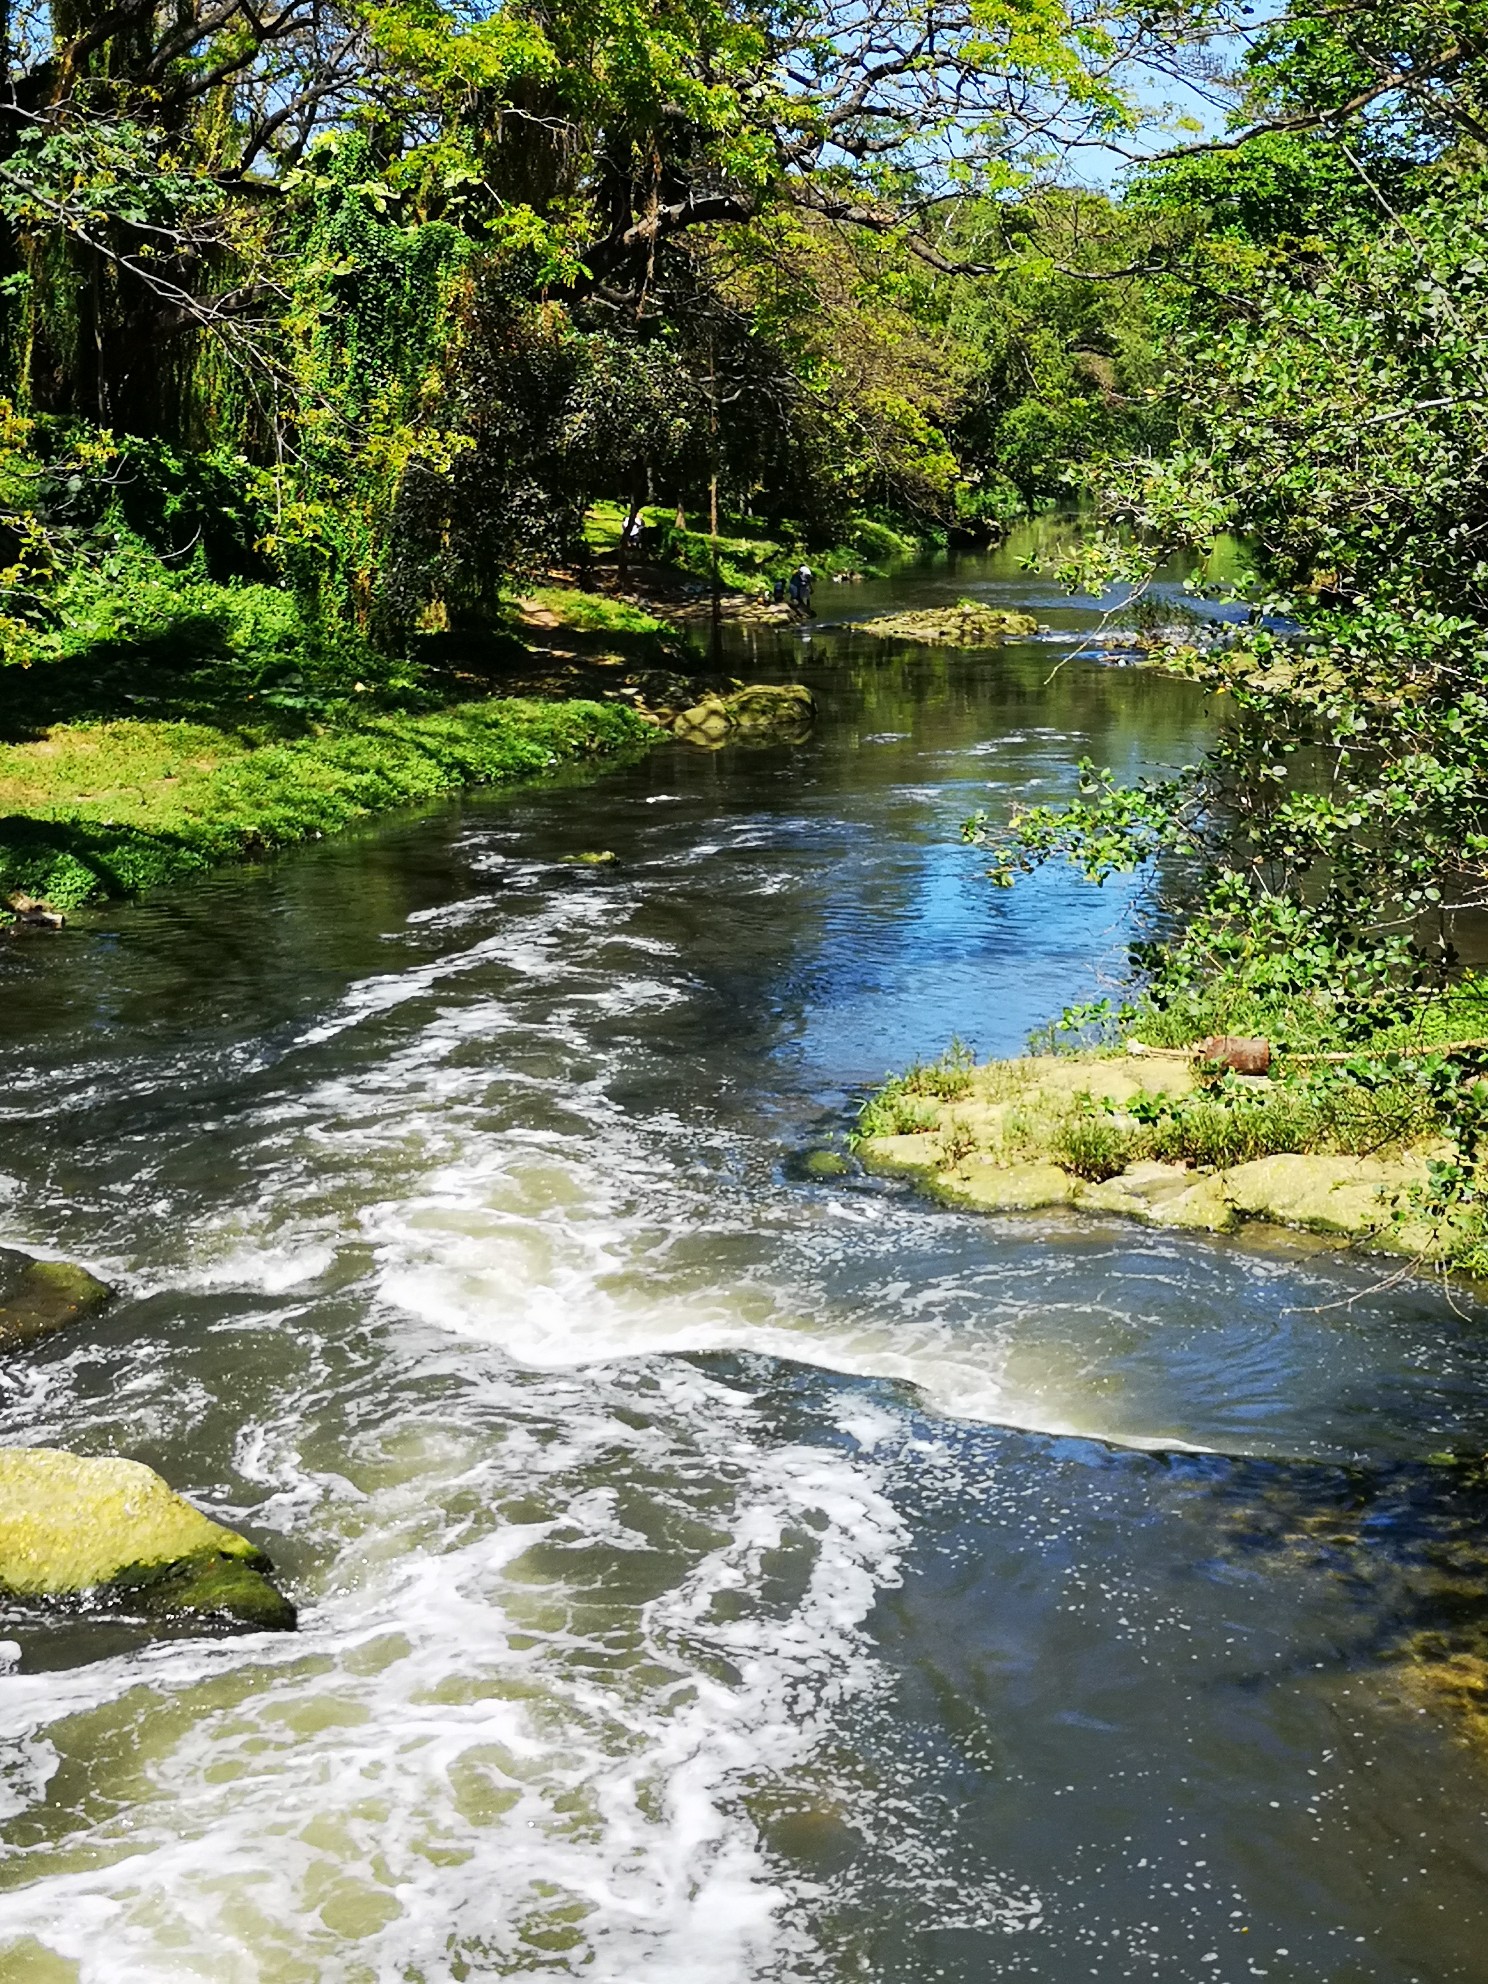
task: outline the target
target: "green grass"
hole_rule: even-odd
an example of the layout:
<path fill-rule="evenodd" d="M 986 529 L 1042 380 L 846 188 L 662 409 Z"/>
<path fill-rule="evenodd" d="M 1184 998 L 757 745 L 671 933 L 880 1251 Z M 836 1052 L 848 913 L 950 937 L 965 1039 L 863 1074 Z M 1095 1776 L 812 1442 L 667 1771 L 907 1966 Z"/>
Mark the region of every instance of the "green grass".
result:
<path fill-rule="evenodd" d="M 65 908 L 96 898 L 126 895 L 229 861 L 331 834 L 372 815 L 474 784 L 503 782 L 547 771 L 562 762 L 644 746 L 652 731 L 627 708 L 583 702 L 549 703 L 492 699 L 415 714 L 376 713 L 288 740 L 264 740 L 247 731 L 193 722 L 122 720 L 55 726 L 39 739 L 0 748 L 0 895 L 31 895 Z"/>
<path fill-rule="evenodd" d="M 201 556 L 170 569 L 151 548 L 124 532 L 107 560 L 69 572 L 33 621 L 0 618 L 0 685 L 0 920 L 6 897 L 33 896 L 63 908 L 144 889 L 216 864 L 337 832 L 358 820 L 467 785 L 514 779 L 597 753 L 642 747 L 652 733 L 632 711 L 608 705 L 467 699 L 490 677 L 422 640 L 423 659 L 380 649 L 359 629 L 322 617 L 291 591 L 268 584 L 209 578 Z M 557 591 L 546 604 L 588 643 L 628 644 L 648 656 L 666 646 L 664 623 L 630 605 Z M 496 630 L 481 648 L 485 664 L 503 643 L 519 657 L 525 652 L 514 632 Z"/>
<path fill-rule="evenodd" d="M 973 1086 L 974 1054 L 957 1038 L 936 1061 L 913 1063 L 903 1074 L 890 1078 L 861 1105 L 852 1140 L 858 1142 L 882 1136 L 910 1134 L 934 1128 L 940 1119 L 940 1104 L 964 1097 Z"/>
<path fill-rule="evenodd" d="M 344 626 L 317 624 L 293 594 L 263 584 L 211 582 L 197 574 L 159 575 L 127 573 L 113 591 L 96 571 L 77 576 L 60 590 L 57 623 L 38 634 L 24 654 L 0 671 L 0 738 L 21 741 L 60 723 L 95 722 L 115 717 L 197 721 L 220 725 L 251 724 L 256 731 L 293 737 L 315 724 L 374 708 L 433 708 L 452 697 L 430 672 L 400 656 L 378 653 L 364 637 Z"/>
<path fill-rule="evenodd" d="M 1393 1048 L 1420 1048 L 1488 1037 L 1488 977 L 1469 977 L 1439 992 L 1405 993 L 1371 1005 L 1363 1000 L 1345 1016 L 1326 998 L 1299 995 L 1287 997 L 1249 985 L 1243 978 L 1218 975 L 1202 988 L 1158 1003 L 1144 997 L 1120 1017 L 1119 1038 L 1134 1037 L 1152 1046 L 1181 1047 L 1217 1034 L 1265 1037 L 1282 1050 L 1297 1053 L 1339 1051 L 1374 1053 Z M 1039 1038 L 1041 1043 L 1077 1032 L 1058 1023 Z M 1111 1014 L 1106 1023 L 1109 1032 L 1119 1017 Z M 1371 1012 L 1378 1010 L 1378 1023 L 1371 1024 Z"/>
<path fill-rule="evenodd" d="M 531 606 L 553 616 L 560 626 L 580 632 L 627 636 L 661 636 L 676 633 L 669 622 L 630 602 L 573 588 L 548 586 L 527 589 L 516 603 L 518 609 Z"/>
<path fill-rule="evenodd" d="M 1053 1123 L 1037 1154 L 1047 1156 L 1080 1179 L 1097 1182 L 1121 1173 L 1133 1160 L 1140 1135 L 1088 1107 L 1074 1109 Z"/>
<path fill-rule="evenodd" d="M 1010 1103 L 992 1140 L 1006 1160 L 1052 1160 L 1080 1178 L 1097 1182 L 1145 1160 L 1219 1170 L 1285 1152 L 1367 1155 L 1400 1149 L 1443 1132 L 1431 1094 L 1404 1069 L 1398 1078 L 1360 1082 L 1342 1067 L 1304 1069 L 1260 1087 L 1231 1073 L 1183 1094 L 1149 1093 L 1120 1109 L 1079 1091 L 1056 1103 L 1035 1097 L 1020 1102 L 1018 1062 L 978 1069 L 959 1047 L 933 1064 L 918 1064 L 887 1082 L 861 1107 L 855 1140 L 939 1130 L 944 1134 L 956 1113 L 945 1108 L 972 1093 Z"/>
<path fill-rule="evenodd" d="M 1276 1154 L 1329 1152 L 1360 1157 L 1404 1146 L 1440 1131 L 1427 1094 L 1407 1079 L 1367 1086 L 1350 1079 L 1344 1070 L 1299 1071 L 1259 1090 L 1243 1077 L 1225 1076 L 1211 1085 L 1143 1107 L 1140 1122 L 1125 1121 L 1086 1098 L 1064 1113 L 1039 1125 L 1033 1141 L 1067 1169 L 1088 1180 L 1110 1177 L 1133 1163 L 1151 1161 L 1222 1170 Z"/>

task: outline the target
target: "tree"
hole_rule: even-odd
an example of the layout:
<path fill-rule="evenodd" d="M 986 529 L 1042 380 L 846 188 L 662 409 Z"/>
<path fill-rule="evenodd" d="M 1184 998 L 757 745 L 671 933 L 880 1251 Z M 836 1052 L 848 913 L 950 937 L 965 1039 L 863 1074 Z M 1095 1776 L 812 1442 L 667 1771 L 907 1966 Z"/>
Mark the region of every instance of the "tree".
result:
<path fill-rule="evenodd" d="M 1453 985 L 1461 920 L 1488 905 L 1488 183 L 1472 128 L 1488 58 L 1476 41 L 1433 59 L 1426 14 L 1358 10 L 1285 22 L 1262 44 L 1251 107 L 1267 113 L 1235 142 L 1180 161 L 1140 191 L 1145 210 L 1205 190 L 1205 226 L 1189 232 L 1154 291 L 1169 334 L 1166 392 L 1179 416 L 1172 450 L 1106 463 L 1100 479 L 1106 534 L 1081 564 L 1080 581 L 1120 576 L 1140 587 L 1162 559 L 1236 533 L 1249 546 L 1251 623 L 1228 640 L 1173 653 L 1171 662 L 1223 694 L 1218 738 L 1202 763 L 1156 785 L 1124 788 L 1090 765 L 1075 805 L 1029 813 L 1002 852 L 1004 874 L 1059 853 L 1094 875 L 1178 856 L 1183 914 L 1132 957 L 1147 1022 L 1178 1040 L 1217 1031 L 1266 1031 L 1285 1043 L 1367 1044 Z M 1485 1127 L 1477 1067 L 1469 1060 L 1428 1069 L 1435 1107 L 1458 1139 L 1460 1162 L 1442 1164 L 1436 1185 L 1443 1206 L 1473 1198 Z M 1277 49 L 1302 48 L 1309 66 L 1272 74 Z M 1354 1081 L 1397 1079 L 1385 1064 L 1360 1063 Z M 1408 88 L 1389 78 L 1408 65 L 1418 77 Z M 1384 86 L 1360 92 L 1365 70 Z"/>

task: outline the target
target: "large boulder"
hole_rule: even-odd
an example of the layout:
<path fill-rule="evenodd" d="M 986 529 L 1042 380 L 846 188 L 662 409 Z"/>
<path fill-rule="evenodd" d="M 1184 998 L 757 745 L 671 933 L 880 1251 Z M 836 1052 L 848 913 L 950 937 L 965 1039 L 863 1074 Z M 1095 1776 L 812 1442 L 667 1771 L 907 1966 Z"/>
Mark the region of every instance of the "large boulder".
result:
<path fill-rule="evenodd" d="M 674 717 L 672 731 L 680 740 L 707 749 L 716 749 L 729 742 L 799 742 L 808 734 L 816 711 L 811 691 L 801 684 L 750 684 L 727 695 L 712 694 Z"/>
<path fill-rule="evenodd" d="M 183 1617 L 253 1629 L 289 1630 L 295 1625 L 295 1609 L 269 1580 L 270 1561 L 247 1539 L 202 1514 L 145 1464 L 122 1459 L 78 1456 L 48 1448 L 0 1448 L 0 1592 L 23 1601 L 87 1598 L 157 1617 Z"/>
<path fill-rule="evenodd" d="M 85 1269 L 70 1262 L 41 1260 L 14 1250 L 0 1248 L 0 1353 L 25 1347 L 46 1338 L 110 1301 L 113 1291 Z"/>

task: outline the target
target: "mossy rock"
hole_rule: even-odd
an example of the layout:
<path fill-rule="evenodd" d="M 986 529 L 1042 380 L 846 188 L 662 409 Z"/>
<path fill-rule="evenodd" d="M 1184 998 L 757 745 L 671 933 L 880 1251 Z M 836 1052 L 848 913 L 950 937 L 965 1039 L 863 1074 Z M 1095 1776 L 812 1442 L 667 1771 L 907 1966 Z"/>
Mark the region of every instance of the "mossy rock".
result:
<path fill-rule="evenodd" d="M 1227 1165 L 1159 1161 L 1139 1155 L 1140 1124 L 1152 1107 L 1188 1095 L 1200 1085 L 1194 1068 L 1178 1060 L 1154 1064 L 1138 1056 L 1088 1053 L 919 1070 L 873 1097 L 863 1115 L 874 1131 L 855 1140 L 856 1153 L 870 1171 L 910 1176 L 938 1196 L 963 1207 L 988 1212 L 1068 1204 L 1085 1213 L 1124 1215 L 1158 1227 L 1229 1234 L 1251 1221 L 1435 1262 L 1460 1260 L 1460 1236 L 1409 1213 L 1415 1195 L 1428 1183 L 1434 1147 L 1429 1141 L 1370 1154 L 1285 1150 Z M 1257 1079 L 1255 1096 L 1271 1094 L 1274 1084 Z"/>
<path fill-rule="evenodd" d="M 730 742 L 799 742 L 808 734 L 815 716 L 814 697 L 803 684 L 751 684 L 728 695 L 711 695 L 677 715 L 672 723 L 673 734 L 683 741 L 705 749 L 716 749 Z"/>
<path fill-rule="evenodd" d="M 741 733 L 798 736 L 809 730 L 815 716 L 815 703 L 811 691 L 803 684 L 750 684 L 725 700 L 732 727 Z"/>
<path fill-rule="evenodd" d="M 1077 1188 L 1077 1180 L 1059 1166 L 1046 1161 L 1006 1165 L 972 1161 L 937 1174 L 934 1183 L 937 1195 L 955 1205 L 986 1212 L 1034 1210 L 1071 1203 Z"/>
<path fill-rule="evenodd" d="M 1082 1184 L 1074 1202 L 1084 1211 L 1117 1213 L 1156 1226 L 1222 1233 L 1231 1231 L 1239 1224 L 1239 1212 L 1228 1190 L 1225 1172 L 1195 1172 L 1183 1166 L 1150 1161 L 1134 1165 L 1108 1180 Z"/>
<path fill-rule="evenodd" d="M 0 1591 L 15 1599 L 40 1601 L 86 1598 L 163 1618 L 182 1617 L 261 1630 L 290 1630 L 295 1624 L 295 1609 L 269 1580 L 270 1560 L 250 1541 L 197 1511 L 150 1468 L 130 1460 L 79 1456 L 48 1448 L 0 1448 Z"/>
<path fill-rule="evenodd" d="M 950 606 L 884 616 L 860 623 L 860 632 L 931 645 L 970 649 L 996 648 L 1007 641 L 1032 638 L 1040 630 L 1038 621 L 1025 613 L 990 607 L 971 600 L 961 600 Z"/>
<path fill-rule="evenodd" d="M 731 727 L 724 699 L 718 696 L 711 696 L 678 713 L 672 724 L 673 734 L 682 741 L 703 748 L 718 748 L 727 741 Z"/>
<path fill-rule="evenodd" d="M 825 1148 L 818 1148 L 808 1152 L 799 1160 L 799 1168 L 806 1177 L 813 1179 L 833 1179 L 851 1175 L 854 1167 L 849 1159 L 841 1152 Z"/>
<path fill-rule="evenodd" d="M 70 1262 L 41 1260 L 14 1250 L 0 1248 L 0 1354 L 25 1347 L 49 1337 L 85 1315 L 97 1311 L 111 1299 L 114 1291 L 84 1268 Z"/>

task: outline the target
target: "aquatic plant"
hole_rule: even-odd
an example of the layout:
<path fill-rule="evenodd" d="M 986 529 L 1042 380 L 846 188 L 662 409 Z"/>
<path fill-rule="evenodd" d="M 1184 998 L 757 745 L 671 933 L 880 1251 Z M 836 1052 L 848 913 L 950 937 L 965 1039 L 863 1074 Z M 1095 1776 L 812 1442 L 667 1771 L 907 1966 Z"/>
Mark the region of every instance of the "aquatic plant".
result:
<path fill-rule="evenodd" d="M 1042 1151 L 1076 1177 L 1097 1182 L 1120 1173 L 1132 1162 L 1141 1134 L 1098 1112 L 1089 1094 L 1076 1099 L 1073 1108 L 1049 1124 Z M 1024 1133 L 1030 1153 L 1034 1144 L 1026 1124 Z"/>

